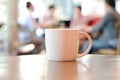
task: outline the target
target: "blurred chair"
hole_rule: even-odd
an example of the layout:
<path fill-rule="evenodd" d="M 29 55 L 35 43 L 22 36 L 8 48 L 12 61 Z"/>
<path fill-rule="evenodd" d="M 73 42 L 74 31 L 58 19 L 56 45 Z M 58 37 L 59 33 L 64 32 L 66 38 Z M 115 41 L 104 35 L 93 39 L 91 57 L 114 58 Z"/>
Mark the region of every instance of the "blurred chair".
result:
<path fill-rule="evenodd" d="M 42 43 L 44 43 L 44 40 L 42 39 L 37 39 L 35 33 L 30 35 L 34 36 L 30 38 L 32 39 L 24 41 L 20 41 L 20 38 L 19 41 L 19 47 L 17 51 L 17 55 L 24 55 L 37 54 L 42 50 Z M 21 32 L 21 27 L 19 24 L 18 29 L 18 35 L 20 30 Z M 24 30 L 25 30 L 25 29 L 24 28 Z M 27 31 L 27 30 L 26 29 L 26 31 Z"/>
<path fill-rule="evenodd" d="M 61 20 L 60 22 L 60 26 L 66 28 L 70 28 L 70 22 L 72 21 L 68 20 Z"/>
<path fill-rule="evenodd" d="M 101 49 L 96 53 L 100 54 L 104 54 L 111 55 L 115 55 L 116 54 L 116 50 L 112 49 Z"/>
<path fill-rule="evenodd" d="M 118 31 L 119 29 L 118 41 L 117 49 L 116 54 L 120 54 L 120 20 L 119 20 L 116 25 L 117 25 Z"/>
<path fill-rule="evenodd" d="M 38 42 L 33 42 L 35 41 L 28 43 L 27 43 L 19 46 L 18 53 L 17 55 L 25 55 L 38 54 L 42 49 L 41 48 L 41 44 Z"/>
<path fill-rule="evenodd" d="M 0 29 L 3 27 L 4 23 L 0 23 Z"/>
<path fill-rule="evenodd" d="M 4 51 L 6 42 L 5 41 L 5 37 L 3 35 L 2 36 L 0 32 L 0 52 L 3 52 Z M 0 31 L 3 27 L 4 23 L 0 23 Z"/>

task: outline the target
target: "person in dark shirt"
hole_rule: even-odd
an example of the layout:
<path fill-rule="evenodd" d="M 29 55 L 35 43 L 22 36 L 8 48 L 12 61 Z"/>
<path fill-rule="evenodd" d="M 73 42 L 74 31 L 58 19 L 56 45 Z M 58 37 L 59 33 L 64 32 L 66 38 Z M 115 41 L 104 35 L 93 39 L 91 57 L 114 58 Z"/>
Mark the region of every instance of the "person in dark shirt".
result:
<path fill-rule="evenodd" d="M 115 25 L 117 20 L 113 13 L 114 13 L 115 9 L 115 0 L 105 0 L 106 14 L 105 15 L 99 23 L 94 27 L 83 27 L 83 30 L 87 32 L 91 32 L 95 33 L 95 34 L 101 30 L 103 31 L 103 34 L 96 39 L 93 40 L 93 44 L 92 48 L 90 52 L 91 54 L 95 52 L 100 49 L 105 48 L 110 48 L 109 43 L 108 45 L 108 41 L 112 39 L 117 38 L 118 34 L 118 32 Z M 86 42 L 83 47 L 83 51 L 85 51 L 88 45 L 88 42 Z"/>

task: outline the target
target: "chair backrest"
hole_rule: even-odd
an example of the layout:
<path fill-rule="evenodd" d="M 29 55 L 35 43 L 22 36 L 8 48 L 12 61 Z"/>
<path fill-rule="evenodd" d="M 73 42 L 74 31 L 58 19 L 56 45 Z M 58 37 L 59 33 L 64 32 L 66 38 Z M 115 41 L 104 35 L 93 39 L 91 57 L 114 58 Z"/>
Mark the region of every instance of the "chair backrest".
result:
<path fill-rule="evenodd" d="M 118 41 L 116 54 L 120 54 L 120 21 L 118 21 L 117 24 L 118 32 L 119 30 L 118 37 Z"/>
<path fill-rule="evenodd" d="M 118 37 L 118 42 L 117 47 L 116 54 L 120 54 L 120 15 L 117 11 L 113 11 L 115 12 L 113 13 L 117 20 L 116 24 L 116 28 L 117 27 L 119 32 Z"/>

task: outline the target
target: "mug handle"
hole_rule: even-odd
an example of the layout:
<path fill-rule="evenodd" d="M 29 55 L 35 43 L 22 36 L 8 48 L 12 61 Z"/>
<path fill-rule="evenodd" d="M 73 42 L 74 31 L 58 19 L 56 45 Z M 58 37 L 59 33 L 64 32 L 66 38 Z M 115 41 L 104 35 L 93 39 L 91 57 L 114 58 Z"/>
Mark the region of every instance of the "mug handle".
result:
<path fill-rule="evenodd" d="M 91 38 L 87 33 L 83 32 L 80 31 L 79 33 L 81 36 L 81 34 L 85 36 L 87 39 L 88 37 L 89 44 L 88 49 L 84 52 L 81 54 L 77 54 L 77 56 L 78 58 L 86 55 L 87 54 L 88 54 L 92 47 L 92 39 Z"/>

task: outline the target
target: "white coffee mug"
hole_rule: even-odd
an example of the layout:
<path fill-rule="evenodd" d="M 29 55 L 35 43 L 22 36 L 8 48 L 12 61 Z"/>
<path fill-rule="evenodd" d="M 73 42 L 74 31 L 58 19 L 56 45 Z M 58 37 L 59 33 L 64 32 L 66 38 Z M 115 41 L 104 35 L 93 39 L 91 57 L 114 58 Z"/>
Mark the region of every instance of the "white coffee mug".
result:
<path fill-rule="evenodd" d="M 92 46 L 92 40 L 90 36 L 86 33 L 78 30 L 79 29 L 46 29 L 45 32 L 45 39 L 46 47 L 47 59 L 51 61 L 72 61 L 77 59 L 75 58 L 81 57 L 87 54 L 87 52 L 88 54 Z M 83 53 L 81 54 L 78 54 L 79 44 L 80 40 L 79 39 L 80 35 L 84 35 L 87 39 L 88 37 L 89 43 L 88 49 Z"/>

